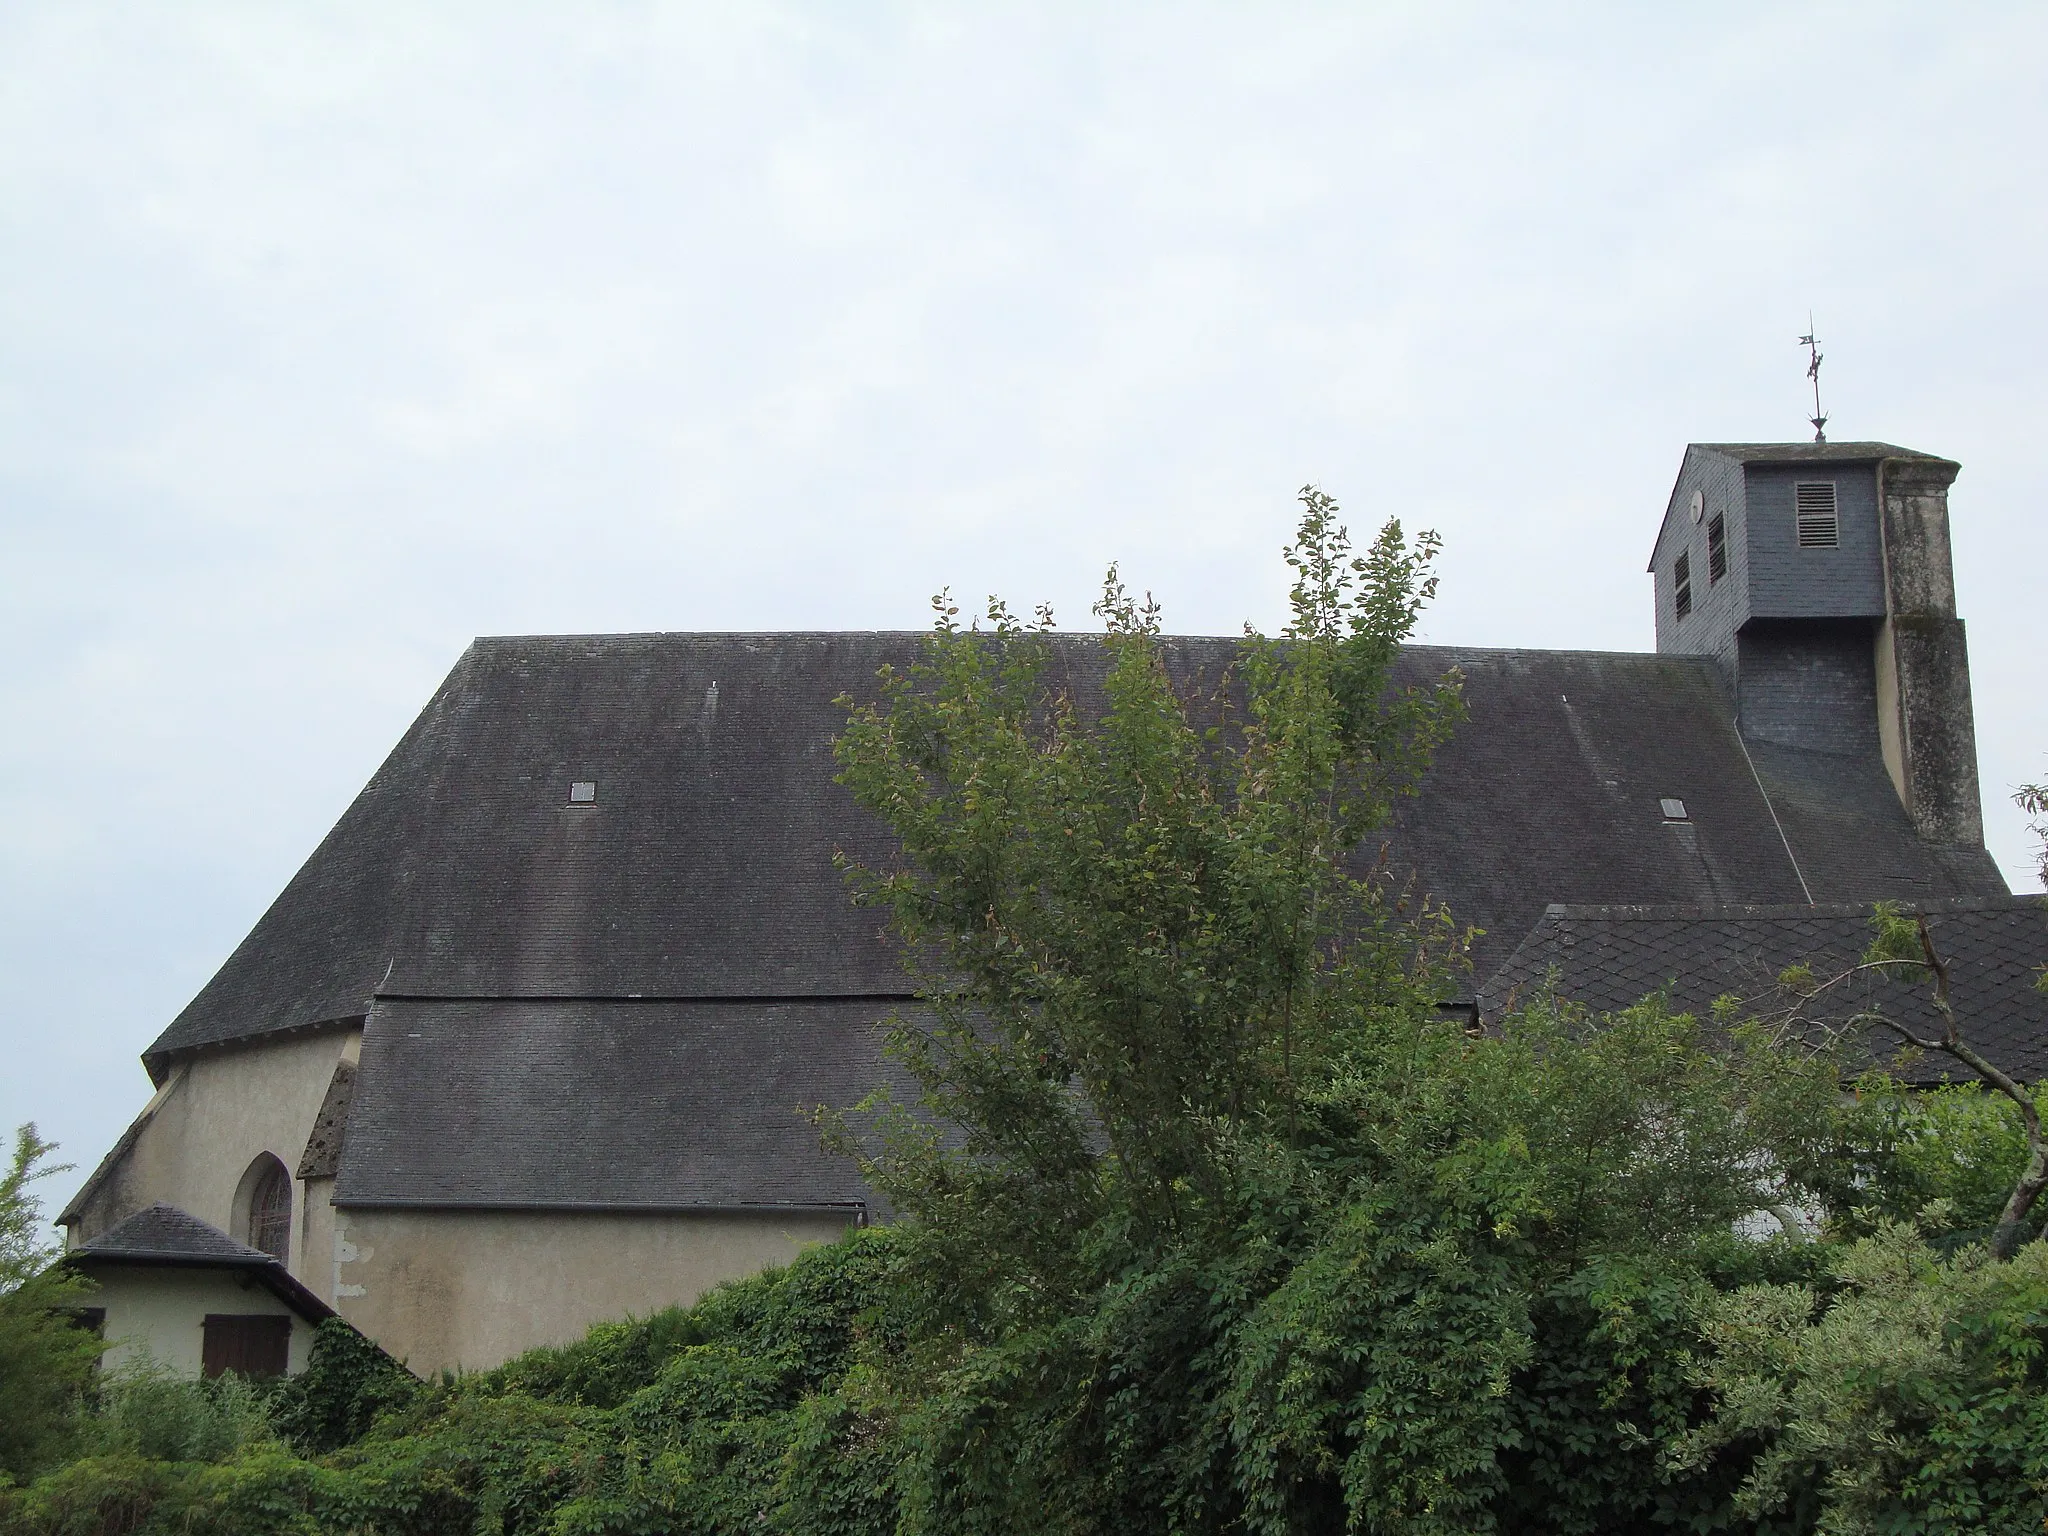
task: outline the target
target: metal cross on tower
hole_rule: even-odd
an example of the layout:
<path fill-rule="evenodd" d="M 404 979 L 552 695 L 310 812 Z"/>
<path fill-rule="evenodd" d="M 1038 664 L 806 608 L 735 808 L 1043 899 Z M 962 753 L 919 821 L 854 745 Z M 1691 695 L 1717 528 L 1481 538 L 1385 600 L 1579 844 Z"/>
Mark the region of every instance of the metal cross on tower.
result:
<path fill-rule="evenodd" d="M 1819 375 L 1823 357 L 1818 347 L 1811 314 L 1808 333 L 1799 338 L 1800 344 L 1808 347 L 1810 358 L 1807 376 L 1812 382 L 1814 397 L 1814 414 L 1809 419 L 1815 430 L 1815 443 L 1826 443 L 1824 428 L 1828 417 L 1822 412 L 1819 385 Z"/>

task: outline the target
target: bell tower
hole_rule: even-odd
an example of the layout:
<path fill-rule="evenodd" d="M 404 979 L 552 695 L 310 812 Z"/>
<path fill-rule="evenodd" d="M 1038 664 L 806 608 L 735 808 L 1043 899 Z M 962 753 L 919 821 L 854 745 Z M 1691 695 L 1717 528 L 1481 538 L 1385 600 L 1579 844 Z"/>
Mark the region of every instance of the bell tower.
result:
<path fill-rule="evenodd" d="M 1946 495 L 1960 468 L 1955 462 L 1882 443 L 1690 444 L 1651 557 L 1658 652 L 1711 655 L 1722 665 L 1745 741 L 1826 754 L 1879 754 L 1914 830 L 1927 843 L 1982 848 L 1982 824 L 1965 631 L 1956 611 Z"/>

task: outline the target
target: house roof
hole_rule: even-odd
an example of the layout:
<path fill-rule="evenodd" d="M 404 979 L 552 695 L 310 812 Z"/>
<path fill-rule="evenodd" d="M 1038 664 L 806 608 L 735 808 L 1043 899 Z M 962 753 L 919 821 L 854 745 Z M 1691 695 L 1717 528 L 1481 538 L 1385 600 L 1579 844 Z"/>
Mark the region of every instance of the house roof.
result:
<path fill-rule="evenodd" d="M 876 914 L 851 906 L 833 854 L 886 860 L 890 839 L 834 781 L 833 740 L 846 718 L 835 697 L 872 697 L 878 667 L 914 661 L 923 636 L 906 632 L 518 637 L 475 641 L 362 793 L 226 963 L 144 1056 L 158 1079 L 180 1053 L 368 1015 L 376 999 L 756 1001 L 876 999 L 870 1017 L 907 985 Z M 1720 676 L 1704 657 L 1413 646 L 1398 664 L 1408 682 L 1462 670 L 1469 718 L 1440 750 L 1418 797 L 1403 803 L 1373 858 L 1480 929 L 1473 974 L 1484 979 L 1505 959 L 1550 903 L 1758 903 L 2004 894 L 1989 856 L 1920 843 L 1878 766 L 1851 751 L 1745 753 Z M 1231 637 L 1169 640 L 1177 668 L 1219 674 L 1237 652 Z M 1099 674 L 1100 645 L 1077 636 L 1058 643 L 1076 679 Z M 1658 808 L 1666 796 L 1684 800 L 1689 821 L 1671 825 Z M 595 786 L 588 803 L 570 799 L 576 784 Z"/>
<path fill-rule="evenodd" d="M 882 1056 L 880 1026 L 887 1000 L 875 998 L 770 1002 L 379 999 L 365 1028 L 358 1090 L 334 1193 L 337 1205 L 636 1210 L 863 1209 L 872 1201 L 853 1161 L 825 1152 L 808 1116 L 814 1107 L 849 1108 L 874 1088 L 891 1083 L 908 1098 L 905 1074 Z"/>
<path fill-rule="evenodd" d="M 1575 906 L 1553 905 L 1482 991 L 1481 1015 L 1491 1023 L 1544 989 L 1594 1012 L 1616 1010 L 1666 988 L 1674 1008 L 1705 1016 L 1717 998 L 1730 994 L 1765 1012 L 1788 1003 L 1777 979 L 1788 967 L 1807 962 L 1821 978 L 1847 971 L 1867 949 L 1872 937 L 1868 906 Z M 2039 897 L 2011 897 L 1906 904 L 1927 915 L 1931 938 L 1952 971 L 1952 998 L 1967 1039 L 1997 1065 L 2028 1082 L 2048 1076 L 2048 996 L 2034 987 L 2048 951 L 2048 908 Z M 1942 1032 L 1925 983 L 1874 975 L 1814 1004 L 1816 1019 L 1841 1021 L 1865 1007 L 1878 1006 L 1925 1039 Z M 1926 1080 L 1955 1074 L 1944 1061 L 1921 1060 L 1910 1074 Z M 1887 1035 L 1872 1035 L 1864 1043 L 1887 1057 L 1898 1043 Z"/>
<path fill-rule="evenodd" d="M 193 1263 L 234 1267 L 258 1267 L 277 1262 L 271 1255 L 242 1243 L 204 1221 L 176 1207 L 159 1203 L 134 1213 L 96 1237 L 70 1251 L 76 1256 L 131 1262 Z"/>
<path fill-rule="evenodd" d="M 246 1273 L 310 1321 L 317 1322 L 333 1315 L 334 1310 L 303 1285 L 274 1256 L 240 1242 L 206 1222 L 172 1205 L 157 1203 L 135 1212 L 99 1235 L 67 1251 L 63 1262 L 88 1272 L 99 1266 L 218 1269 Z"/>

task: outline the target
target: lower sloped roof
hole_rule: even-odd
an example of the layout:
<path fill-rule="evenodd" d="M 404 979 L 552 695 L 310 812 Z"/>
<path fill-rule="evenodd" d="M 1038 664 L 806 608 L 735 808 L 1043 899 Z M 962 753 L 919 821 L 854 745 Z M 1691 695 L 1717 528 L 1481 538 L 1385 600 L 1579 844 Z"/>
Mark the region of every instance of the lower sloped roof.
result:
<path fill-rule="evenodd" d="M 97 1236 L 71 1250 L 73 1255 L 136 1262 L 188 1263 L 234 1267 L 260 1267 L 278 1262 L 271 1255 L 241 1242 L 184 1210 L 159 1202 L 134 1213 Z"/>
<path fill-rule="evenodd" d="M 128 1216 L 94 1238 L 67 1251 L 63 1263 L 88 1272 L 98 1266 L 226 1270 L 248 1275 L 309 1321 L 317 1323 L 334 1314 L 334 1309 L 312 1292 L 274 1256 L 240 1242 L 205 1221 L 177 1207 L 158 1202 Z"/>
<path fill-rule="evenodd" d="M 1481 1015 L 1490 1023 L 1545 989 L 1593 1012 L 1616 1011 L 1663 990 L 1677 1009 L 1705 1017 L 1718 997 L 1732 995 L 1764 1014 L 1789 1002 L 1777 983 L 1782 971 L 1805 962 L 1822 978 L 1845 970 L 1860 958 L 1872 939 L 1868 906 L 1838 904 L 1821 906 L 1552 906 L 1480 993 Z M 2048 909 L 2041 898 L 2011 897 L 1901 904 L 1926 915 L 1937 951 L 1952 967 L 1952 997 L 1967 1040 L 1995 1064 L 2028 1082 L 2048 1076 L 2048 997 L 2034 985 L 2048 959 Z M 1874 975 L 1818 1005 L 1818 1019 L 1841 1019 L 1874 1004 L 1926 1039 L 1942 1033 L 1925 984 Z M 1947 1061 L 1917 1061 L 1908 1075 L 1927 1080 L 1955 1075 Z M 1865 1046 L 1887 1056 L 1895 1043 L 1889 1036 L 1870 1035 Z"/>
<path fill-rule="evenodd" d="M 772 1002 L 380 999 L 370 1015 L 334 1198 L 338 1205 L 676 1211 L 775 1208 L 866 1208 L 874 1200 L 852 1160 L 826 1152 L 808 1114 L 816 1106 L 847 1109 L 877 1086 L 894 1085 L 911 1097 L 903 1072 L 882 1055 L 881 1025 L 891 1003 L 865 999 Z"/>

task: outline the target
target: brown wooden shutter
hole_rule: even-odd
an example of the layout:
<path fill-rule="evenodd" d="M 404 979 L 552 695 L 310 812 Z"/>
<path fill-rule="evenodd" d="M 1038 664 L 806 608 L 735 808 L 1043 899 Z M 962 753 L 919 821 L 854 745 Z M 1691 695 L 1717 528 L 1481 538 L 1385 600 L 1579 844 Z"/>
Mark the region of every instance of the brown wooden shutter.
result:
<path fill-rule="evenodd" d="M 202 1370 L 210 1379 L 230 1370 L 249 1377 L 283 1375 L 287 1369 L 292 1317 L 274 1314 L 250 1315 L 208 1314 L 203 1319 Z"/>

